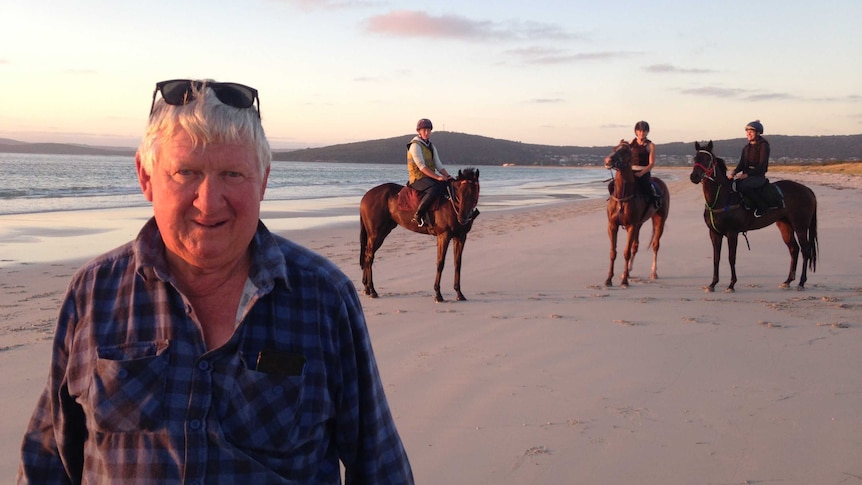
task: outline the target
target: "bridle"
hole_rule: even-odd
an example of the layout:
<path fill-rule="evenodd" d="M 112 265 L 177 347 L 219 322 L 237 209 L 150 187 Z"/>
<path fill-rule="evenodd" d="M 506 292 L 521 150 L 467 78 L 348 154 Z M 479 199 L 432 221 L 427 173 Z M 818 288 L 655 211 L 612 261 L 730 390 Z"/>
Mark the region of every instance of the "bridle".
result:
<path fill-rule="evenodd" d="M 619 167 L 624 164 L 620 151 L 624 147 L 631 148 L 628 142 L 623 141 L 618 145 L 614 149 L 613 153 L 609 156 L 610 164 L 609 168 L 619 170 Z"/>
<path fill-rule="evenodd" d="M 621 166 L 625 165 L 625 164 L 620 153 L 621 149 L 625 147 L 630 149 L 630 144 L 624 140 L 615 147 L 613 153 L 606 159 L 611 163 L 606 163 L 606 167 L 610 170 L 618 170 L 619 172 Z M 612 197 L 619 202 L 624 202 L 633 198 L 634 198 L 634 192 L 626 196 L 619 195 L 615 193 Z M 625 182 L 623 182 L 623 193 L 625 193 Z M 623 210 L 621 206 L 619 210 Z"/>
<path fill-rule="evenodd" d="M 466 225 L 469 221 L 462 221 L 460 218 L 460 213 L 458 205 L 462 204 L 464 200 L 459 200 L 457 196 L 457 192 L 454 188 L 454 183 L 467 183 L 475 185 L 477 194 L 476 202 L 471 210 L 475 209 L 478 204 L 478 195 L 480 188 L 478 181 L 470 179 L 460 180 L 456 179 L 447 184 L 447 190 L 452 207 L 458 221 L 462 225 Z"/>
<path fill-rule="evenodd" d="M 694 163 L 694 167 L 700 167 L 704 173 L 703 179 L 704 177 L 712 181 L 715 181 L 714 177 L 715 165 L 715 157 L 710 151 L 706 150 L 698 150 L 697 154 L 704 153 L 709 155 L 709 162 L 707 166 L 705 166 L 699 162 Z"/>

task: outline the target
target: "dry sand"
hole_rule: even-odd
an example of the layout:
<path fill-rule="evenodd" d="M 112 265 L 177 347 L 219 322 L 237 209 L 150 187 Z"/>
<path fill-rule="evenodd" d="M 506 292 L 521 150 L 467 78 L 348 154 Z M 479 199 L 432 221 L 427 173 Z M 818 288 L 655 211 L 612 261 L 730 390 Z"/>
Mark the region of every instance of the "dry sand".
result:
<path fill-rule="evenodd" d="M 482 213 L 466 245 L 461 283 L 468 302 L 433 303 L 434 239 L 398 229 L 387 240 L 375 261 L 375 283 L 381 299 L 362 298 L 384 384 L 418 483 L 477 484 L 640 483 L 647 484 L 862 483 L 862 203 L 862 177 L 831 174 L 771 174 L 771 179 L 790 178 L 810 185 L 818 196 L 820 258 L 803 291 L 777 288 L 788 272 L 789 257 L 775 226 L 749 233 L 750 252 L 740 240 L 737 292 L 724 293 L 730 272 L 724 260 L 716 293 L 703 292 L 712 272 L 711 246 L 702 217 L 702 190 L 687 181 L 687 171 L 658 169 L 656 175 L 672 181 L 670 216 L 658 258 L 658 280 L 647 280 L 652 255 L 644 241 L 629 289 L 618 288 L 623 258 L 618 256 L 613 287 L 604 288 L 609 253 L 604 200 L 565 202 L 540 208 Z M 47 373 L 53 322 L 66 282 L 81 260 L 29 264 L 21 259 L 0 266 L 0 403 L 0 481 L 11 481 L 16 471 L 20 438 Z M 285 234 L 335 261 L 361 287 L 356 223 Z M 451 254 L 443 278 L 443 296 L 453 300 Z M 21 248 L 7 240 L 0 248 Z M 648 241 L 651 229 L 646 227 L 641 240 Z"/>

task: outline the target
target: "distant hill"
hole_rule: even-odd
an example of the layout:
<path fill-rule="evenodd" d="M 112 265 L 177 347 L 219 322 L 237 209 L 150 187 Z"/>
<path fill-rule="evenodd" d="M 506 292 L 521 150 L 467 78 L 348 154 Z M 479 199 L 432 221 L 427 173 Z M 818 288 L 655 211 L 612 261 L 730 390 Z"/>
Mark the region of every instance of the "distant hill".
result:
<path fill-rule="evenodd" d="M 604 157 L 613 149 L 611 145 L 590 147 L 539 145 L 454 132 L 441 131 L 434 133 L 432 140 L 439 148 L 444 162 L 454 165 L 467 166 L 514 164 L 519 165 L 553 165 L 586 166 L 600 165 Z M 277 150 L 272 154 L 275 161 L 324 161 L 333 162 L 406 164 L 406 144 L 413 138 L 412 133 L 390 138 L 298 150 Z M 771 159 L 776 163 L 803 163 L 837 161 L 859 161 L 862 157 L 862 134 L 841 136 L 801 136 L 771 135 L 767 137 L 771 145 Z M 0 152 L 87 155 L 134 156 L 135 148 L 109 147 L 54 143 L 29 143 L 0 138 Z M 659 144 L 657 151 L 660 165 L 683 165 L 694 153 L 694 141 Z M 714 140 L 716 154 L 730 161 L 736 160 L 746 142 L 744 138 Z"/>
<path fill-rule="evenodd" d="M 86 145 L 55 143 L 28 143 L 2 138 L 0 138 L 0 153 L 54 154 L 83 155 L 128 156 L 134 156 L 135 152 L 135 148 L 115 148 L 97 147 Z"/>
<path fill-rule="evenodd" d="M 505 163 L 520 165 L 599 165 L 612 149 L 612 145 L 592 147 L 537 145 L 453 132 L 442 131 L 433 133 L 432 142 L 437 145 L 444 163 L 464 166 L 475 165 L 501 165 Z M 771 145 L 771 158 L 778 163 L 796 163 L 818 161 L 856 161 L 862 158 L 862 135 L 836 136 L 797 136 L 773 135 L 767 137 Z M 274 160 L 347 162 L 358 163 L 406 163 L 406 145 L 414 135 L 403 135 L 397 137 L 299 150 L 273 152 Z M 685 164 L 694 152 L 694 141 L 662 144 L 657 147 L 662 163 L 670 165 Z M 736 160 L 746 142 L 744 138 L 714 141 L 715 154 L 730 160 Z"/>

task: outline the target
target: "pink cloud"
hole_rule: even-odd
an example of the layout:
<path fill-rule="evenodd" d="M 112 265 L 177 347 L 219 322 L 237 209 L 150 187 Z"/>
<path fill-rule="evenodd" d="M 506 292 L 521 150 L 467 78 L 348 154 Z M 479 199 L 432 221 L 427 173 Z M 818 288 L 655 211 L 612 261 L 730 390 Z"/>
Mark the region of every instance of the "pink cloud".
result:
<path fill-rule="evenodd" d="M 364 23 L 366 31 L 373 33 L 403 37 L 445 38 L 467 40 L 522 40 L 545 39 L 565 39 L 578 37 L 560 30 L 557 26 L 532 22 L 511 22 L 504 24 L 480 20 L 473 20 L 465 17 L 454 15 L 433 16 L 421 11 L 399 10 L 368 18 Z"/>

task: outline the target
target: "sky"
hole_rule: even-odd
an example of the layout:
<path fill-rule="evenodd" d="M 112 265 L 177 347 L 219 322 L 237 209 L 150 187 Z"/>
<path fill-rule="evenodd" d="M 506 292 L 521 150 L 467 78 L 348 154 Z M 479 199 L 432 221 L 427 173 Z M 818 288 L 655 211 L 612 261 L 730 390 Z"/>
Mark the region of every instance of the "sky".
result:
<path fill-rule="evenodd" d="M 633 136 L 633 125 L 640 119 L 651 123 L 650 138 L 658 144 L 744 137 L 744 124 L 759 118 L 767 135 L 846 135 L 862 133 L 862 8 L 860 0 L 669 1 L 473 0 L 408 2 L 397 0 L 150 0 L 142 3 L 111 0 L 0 0 L 0 137 L 24 141 L 135 147 L 144 130 L 155 82 L 174 78 L 211 79 L 243 83 L 259 89 L 263 124 L 273 148 L 307 148 L 413 134 L 418 118 L 431 118 L 436 129 L 544 145 L 607 146 Z"/>

